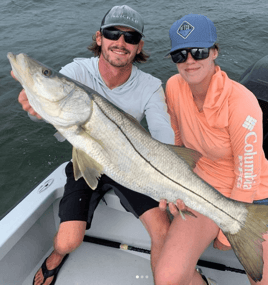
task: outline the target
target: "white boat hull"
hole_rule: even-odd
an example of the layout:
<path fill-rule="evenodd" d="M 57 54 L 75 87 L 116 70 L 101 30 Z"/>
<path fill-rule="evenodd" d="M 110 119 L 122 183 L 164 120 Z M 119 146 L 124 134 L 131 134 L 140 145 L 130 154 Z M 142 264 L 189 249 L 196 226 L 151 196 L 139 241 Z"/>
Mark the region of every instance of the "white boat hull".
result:
<path fill-rule="evenodd" d="M 31 285 L 34 276 L 44 260 L 51 252 L 53 248 L 53 238 L 58 228 L 59 223 L 58 212 L 59 202 L 63 194 L 63 189 L 66 179 L 64 170 L 67 163 L 64 163 L 43 181 L 10 212 L 0 221 L 0 285 Z M 150 266 L 150 255 L 131 251 L 127 251 L 89 243 L 83 242 L 81 246 L 71 254 L 62 268 L 58 276 L 56 285 L 83 284 L 107 284 L 111 285 L 142 284 L 150 285 L 154 284 Z M 102 200 L 95 212 L 91 229 L 87 231 L 86 235 L 107 239 L 141 248 L 150 249 L 150 239 L 141 222 L 131 214 L 126 212 L 114 192 L 110 192 L 105 195 L 106 205 Z M 216 280 L 221 285 L 249 284 L 246 275 L 227 271 L 220 271 L 201 267 L 204 274 Z M 205 260 L 223 264 L 230 267 L 243 269 L 232 251 L 223 252 L 213 249 L 212 244 L 206 251 L 201 258 Z"/>

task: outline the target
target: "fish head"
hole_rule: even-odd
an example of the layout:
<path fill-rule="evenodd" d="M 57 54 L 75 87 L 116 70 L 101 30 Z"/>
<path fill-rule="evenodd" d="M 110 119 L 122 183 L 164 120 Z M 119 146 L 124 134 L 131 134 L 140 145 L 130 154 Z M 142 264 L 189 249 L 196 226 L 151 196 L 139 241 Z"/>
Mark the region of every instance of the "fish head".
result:
<path fill-rule="evenodd" d="M 88 92 L 87 92 L 73 80 L 57 72 L 23 53 L 16 55 L 12 53 L 8 53 L 8 58 L 15 76 L 24 88 L 30 104 L 35 111 L 44 119 L 55 126 L 67 127 L 75 125 L 80 125 L 87 121 L 90 116 L 92 108 L 92 98 Z"/>

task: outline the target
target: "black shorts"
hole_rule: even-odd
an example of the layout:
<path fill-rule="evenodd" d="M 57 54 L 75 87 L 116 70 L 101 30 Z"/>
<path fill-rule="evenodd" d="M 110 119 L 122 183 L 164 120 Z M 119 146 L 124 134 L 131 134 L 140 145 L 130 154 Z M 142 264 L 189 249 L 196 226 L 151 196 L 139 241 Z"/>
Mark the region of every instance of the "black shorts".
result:
<path fill-rule="evenodd" d="M 138 218 L 146 211 L 159 206 L 159 202 L 145 195 L 136 192 L 124 187 L 105 175 L 101 175 L 97 188 L 93 190 L 89 187 L 83 178 L 81 178 L 75 181 L 73 171 L 73 165 L 71 161 L 66 166 L 65 170 L 67 178 L 67 183 L 66 183 L 63 197 L 60 202 L 59 209 L 59 215 L 61 222 L 77 220 L 87 222 L 87 229 L 90 228 L 94 212 L 98 204 L 106 192 L 113 189 L 115 193 L 118 196 L 123 207 L 129 212 L 133 213 Z"/>

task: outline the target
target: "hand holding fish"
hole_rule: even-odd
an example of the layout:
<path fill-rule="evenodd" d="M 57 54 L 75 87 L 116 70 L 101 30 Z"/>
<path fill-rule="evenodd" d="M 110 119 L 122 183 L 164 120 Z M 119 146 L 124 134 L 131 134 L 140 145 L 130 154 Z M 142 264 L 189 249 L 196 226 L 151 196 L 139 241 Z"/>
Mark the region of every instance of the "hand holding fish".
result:
<path fill-rule="evenodd" d="M 161 199 L 163 200 L 160 200 L 159 205 L 160 210 L 165 211 L 168 205 L 169 207 L 170 213 L 174 216 L 180 214 L 182 213 L 180 212 L 188 212 L 189 210 L 187 206 L 186 206 L 182 200 L 178 199 L 176 200 L 176 204 L 174 203 L 169 203 L 167 206 L 167 201 L 165 199 Z"/>
<path fill-rule="evenodd" d="M 168 204 L 167 206 L 167 201 L 165 199 L 161 199 L 159 202 L 159 206 L 160 210 L 165 211 L 167 207 L 168 206 L 169 206 L 170 213 L 174 216 L 179 215 L 181 215 L 184 219 L 183 215 L 184 213 L 186 214 L 191 213 L 191 209 L 190 211 L 189 209 L 182 200 L 178 199 L 177 201 L 176 199 L 176 204 L 174 203 L 168 203 Z M 228 246 L 222 243 L 216 238 L 213 245 L 214 247 L 215 248 L 219 250 L 226 251 L 230 250 L 233 248 L 230 246 Z"/>
<path fill-rule="evenodd" d="M 223 251 L 227 251 L 232 249 L 232 247 L 230 246 L 225 245 L 218 240 L 218 239 L 217 237 L 214 241 L 213 246 L 215 248 Z"/>
<path fill-rule="evenodd" d="M 42 119 L 42 117 L 34 111 L 34 110 L 29 103 L 26 93 L 24 89 L 23 88 L 19 94 L 18 100 L 19 102 L 22 106 L 22 108 L 30 114 L 38 118 L 38 119 Z M 17 79 L 14 74 L 12 70 L 11 73 L 11 75 L 16 81 Z"/>

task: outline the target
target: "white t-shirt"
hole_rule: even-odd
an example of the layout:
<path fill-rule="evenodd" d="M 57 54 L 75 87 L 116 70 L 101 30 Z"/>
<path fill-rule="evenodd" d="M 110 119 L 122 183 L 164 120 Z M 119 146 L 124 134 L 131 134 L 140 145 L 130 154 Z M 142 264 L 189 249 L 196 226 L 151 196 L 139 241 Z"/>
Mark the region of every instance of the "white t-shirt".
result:
<path fill-rule="evenodd" d="M 160 80 L 147 73 L 143 72 L 133 65 L 131 74 L 128 80 L 123 84 L 113 89 L 109 89 L 104 82 L 100 74 L 98 66 L 99 58 L 97 57 L 93 57 L 91 58 L 75 58 L 73 62 L 68 64 L 61 69 L 60 73 L 77 81 L 93 89 L 119 108 L 131 115 L 140 122 L 146 116 L 149 131 L 152 137 L 164 143 L 174 144 L 174 133 L 170 123 L 170 119 L 165 101 L 164 92 Z"/>

